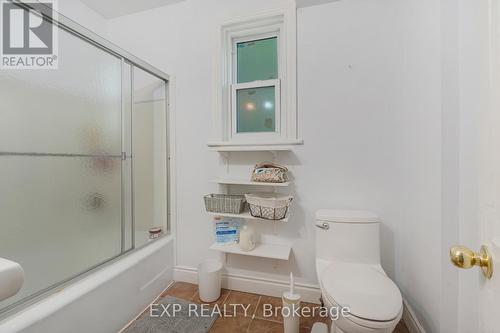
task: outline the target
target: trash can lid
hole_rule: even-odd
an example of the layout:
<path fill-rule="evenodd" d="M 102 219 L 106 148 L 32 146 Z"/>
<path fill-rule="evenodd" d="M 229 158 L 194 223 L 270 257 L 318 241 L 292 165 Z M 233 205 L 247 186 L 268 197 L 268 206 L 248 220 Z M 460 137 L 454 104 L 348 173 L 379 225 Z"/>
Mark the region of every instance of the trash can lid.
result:
<path fill-rule="evenodd" d="M 221 270 L 223 267 L 223 263 L 217 260 L 208 259 L 210 260 L 206 260 L 199 264 L 198 269 L 199 272 L 210 273 L 216 272 Z"/>

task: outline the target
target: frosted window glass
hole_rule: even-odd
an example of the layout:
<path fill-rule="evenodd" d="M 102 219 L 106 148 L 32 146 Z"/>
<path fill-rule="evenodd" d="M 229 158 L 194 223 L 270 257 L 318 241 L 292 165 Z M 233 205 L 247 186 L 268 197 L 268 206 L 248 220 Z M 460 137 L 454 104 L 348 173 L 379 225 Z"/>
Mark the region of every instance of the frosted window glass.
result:
<path fill-rule="evenodd" d="M 245 42 L 237 43 L 237 83 L 242 83 L 260 80 L 278 79 L 278 73 L 277 41 L 277 37 L 270 38 Z"/>
<path fill-rule="evenodd" d="M 270 87 L 265 87 L 245 89 L 240 89 L 236 91 L 237 114 L 237 133 L 254 132 L 275 132 L 275 86 Z"/>

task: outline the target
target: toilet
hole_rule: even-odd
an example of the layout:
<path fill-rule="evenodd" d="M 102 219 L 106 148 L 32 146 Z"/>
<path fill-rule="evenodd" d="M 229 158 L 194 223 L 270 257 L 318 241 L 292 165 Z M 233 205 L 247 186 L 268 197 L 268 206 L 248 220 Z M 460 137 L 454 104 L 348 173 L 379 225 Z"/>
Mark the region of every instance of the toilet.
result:
<path fill-rule="evenodd" d="M 333 318 L 330 333 L 392 333 L 402 315 L 402 296 L 397 286 L 385 273 L 380 263 L 379 219 L 375 214 L 365 211 L 341 210 L 318 210 L 315 217 L 316 235 L 316 268 L 324 305 L 328 308 L 346 306 L 349 310 L 349 316 Z"/>

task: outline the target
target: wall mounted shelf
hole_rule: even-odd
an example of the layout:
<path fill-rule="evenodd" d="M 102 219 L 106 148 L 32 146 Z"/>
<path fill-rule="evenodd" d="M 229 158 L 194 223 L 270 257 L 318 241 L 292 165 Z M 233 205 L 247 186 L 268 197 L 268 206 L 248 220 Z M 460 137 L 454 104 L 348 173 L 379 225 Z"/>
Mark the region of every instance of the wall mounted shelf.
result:
<path fill-rule="evenodd" d="M 255 248 L 251 251 L 246 252 L 241 250 L 237 244 L 224 245 L 220 245 L 215 243 L 209 249 L 217 251 L 226 253 L 244 255 L 251 256 L 268 258 L 282 260 L 288 260 L 290 255 L 291 250 L 291 246 L 287 245 L 268 244 L 262 243 L 257 243 Z"/>
<path fill-rule="evenodd" d="M 221 141 L 211 141 L 206 144 L 214 150 L 221 151 L 281 151 L 292 150 L 294 146 L 303 144 L 303 140 L 300 139 L 296 140 L 292 140 L 280 142 L 268 143 L 244 143 Z"/>
<path fill-rule="evenodd" d="M 219 179 L 212 180 L 211 182 L 220 184 L 229 185 L 246 185 L 257 186 L 278 187 L 286 187 L 290 185 L 290 182 L 278 183 L 257 182 L 248 180 L 219 178 Z"/>
<path fill-rule="evenodd" d="M 215 147 L 212 147 L 211 150 L 223 153 L 236 152 L 271 152 L 286 151 L 290 151 L 294 150 L 292 146 L 219 146 Z"/>
<path fill-rule="evenodd" d="M 289 152 L 293 150 L 293 146 L 289 145 L 265 145 L 249 146 L 243 145 L 241 146 L 214 146 L 210 148 L 212 151 L 216 151 L 220 153 L 224 157 L 226 161 L 226 167 L 230 166 L 229 165 L 229 159 L 230 153 L 235 152 L 268 152 L 272 154 L 274 159 L 276 159 L 278 152 Z"/>
<path fill-rule="evenodd" d="M 275 161 L 279 157 L 279 152 L 286 153 L 293 151 L 297 145 L 303 145 L 303 140 L 300 139 L 296 140 L 289 140 L 277 142 L 261 143 L 248 143 L 221 141 L 216 141 L 208 142 L 208 146 L 211 151 L 218 152 L 224 161 L 226 169 L 226 174 L 216 179 L 210 181 L 221 185 L 228 185 L 223 187 L 229 194 L 231 188 L 229 185 L 256 186 L 273 188 L 290 186 L 290 182 L 280 183 L 274 183 L 254 182 L 248 179 L 237 179 L 231 178 L 230 166 L 232 157 L 235 157 L 230 153 L 249 152 L 263 152 L 270 153 Z M 221 252 L 227 261 L 228 256 L 225 254 L 234 254 L 257 257 L 274 259 L 277 266 L 278 260 L 289 260 L 291 249 L 291 245 L 283 245 L 263 243 L 257 243 L 255 249 L 247 252 L 240 250 L 237 244 L 225 245 L 214 243 L 209 249 Z M 280 222 L 288 222 L 289 216 L 279 220 L 270 220 L 253 217 L 248 210 L 240 214 L 219 213 L 207 212 L 210 215 L 216 217 L 224 217 L 241 219 L 251 221 L 258 221 L 255 225 L 267 222 L 271 222 L 274 229 L 274 235 L 278 234 L 277 229 Z M 249 157 L 256 157 L 251 154 Z"/>
<path fill-rule="evenodd" d="M 288 222 L 288 217 L 287 215 L 284 219 L 278 220 L 272 220 L 264 219 L 252 216 L 249 211 L 246 211 L 240 214 L 220 213 L 208 212 L 206 212 L 213 216 L 225 217 L 238 218 L 249 220 L 255 220 L 267 222 Z"/>

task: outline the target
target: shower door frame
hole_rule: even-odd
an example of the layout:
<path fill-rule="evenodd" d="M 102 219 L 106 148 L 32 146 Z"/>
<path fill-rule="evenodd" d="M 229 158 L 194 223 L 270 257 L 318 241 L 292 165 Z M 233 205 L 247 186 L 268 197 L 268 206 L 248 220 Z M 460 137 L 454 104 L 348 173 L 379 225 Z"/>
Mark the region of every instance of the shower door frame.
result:
<path fill-rule="evenodd" d="M 165 151 L 166 213 L 166 220 L 164 224 L 166 231 L 158 239 L 173 234 L 171 219 L 174 215 L 171 209 L 172 196 L 174 195 L 171 176 L 172 149 L 175 145 L 171 136 L 171 99 L 172 79 L 168 74 L 158 69 L 93 32 L 75 22 L 37 0 L 34 0 L 42 5 L 38 10 L 46 19 L 59 28 L 99 48 L 121 60 L 121 126 L 122 130 L 121 137 L 122 144 L 121 163 L 121 244 L 120 253 L 89 267 L 85 270 L 49 286 L 11 304 L 0 310 L 0 320 L 52 294 L 61 288 L 69 285 L 95 271 L 120 259 L 124 256 L 154 243 L 155 241 L 136 247 L 135 242 L 134 191 L 133 166 L 133 149 L 129 157 L 124 151 L 124 141 L 126 137 L 124 117 L 125 110 L 124 95 L 124 78 L 125 64 L 131 64 L 130 88 L 131 98 L 131 112 L 133 112 L 134 76 L 134 68 L 139 68 L 165 82 L 165 139 Z M 131 159 L 130 179 L 131 185 L 131 245 L 130 249 L 125 249 L 124 183 L 123 161 L 130 157 Z M 19 0 L 8 0 L 25 9 L 34 9 L 30 4 L 35 1 Z M 129 137 L 132 139 L 132 132 Z"/>

